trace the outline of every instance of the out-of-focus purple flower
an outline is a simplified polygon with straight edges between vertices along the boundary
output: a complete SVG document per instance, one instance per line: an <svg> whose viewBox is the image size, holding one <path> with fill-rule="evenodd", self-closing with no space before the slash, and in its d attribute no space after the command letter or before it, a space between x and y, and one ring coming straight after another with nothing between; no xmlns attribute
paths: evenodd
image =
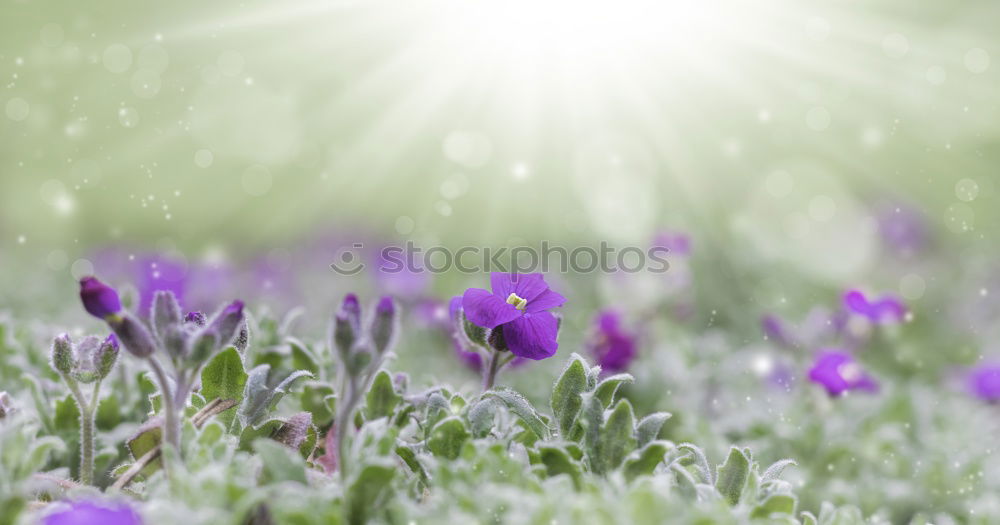
<svg viewBox="0 0 1000 525"><path fill-rule="evenodd" d="M343 363L346 363L354 345L361 333L361 311L358 297L352 293L348 293L343 300L340 309L335 313L332 334L332 345L337 351Z"/></svg>
<svg viewBox="0 0 1000 525"><path fill-rule="evenodd" d="M922 251L926 248L930 240L929 230L925 216L912 207L897 202L884 204L876 213L876 219L878 231L886 248L900 256L909 257Z"/></svg>
<svg viewBox="0 0 1000 525"><path fill-rule="evenodd" d="M612 310L606 310L599 313L594 320L595 330L587 347L605 372L620 372L626 370L636 354L636 337L632 334L625 331L622 326L621 314Z"/></svg>
<svg viewBox="0 0 1000 525"><path fill-rule="evenodd" d="M100 319L105 320L118 315L122 309L121 303L118 294L114 289L92 276L88 276L80 279L80 294L81 300L86 311L92 315Z"/></svg>
<svg viewBox="0 0 1000 525"><path fill-rule="evenodd" d="M794 346L792 336L789 332L783 320L776 315L766 314L761 319L761 326L766 338L776 344L784 346Z"/></svg>
<svg viewBox="0 0 1000 525"><path fill-rule="evenodd" d="M983 401L993 403L1000 402L1000 364L984 364L976 367L969 371L966 377L966 385L970 394Z"/></svg>
<svg viewBox="0 0 1000 525"><path fill-rule="evenodd" d="M49 514L43 520L43 525L141 525L143 522L139 514L132 508L126 504L120 503L82 501L73 503L68 507Z"/></svg>
<svg viewBox="0 0 1000 525"><path fill-rule="evenodd" d="M874 392L878 390L878 384L850 354L836 350L822 350L816 357L813 365L807 374L810 380L824 387L830 396L838 396L852 390Z"/></svg>
<svg viewBox="0 0 1000 525"><path fill-rule="evenodd" d="M435 299L421 299L411 307L411 317L422 327L439 329L450 332L452 327L452 321L449 305Z"/></svg>
<svg viewBox="0 0 1000 525"><path fill-rule="evenodd" d="M848 311L865 317L875 324L901 322L905 317L907 310L902 301L892 295L885 295L875 300L869 300L861 290L852 289L847 291L843 297L844 306Z"/></svg>
<svg viewBox="0 0 1000 525"><path fill-rule="evenodd" d="M472 287L464 292L462 304L467 320L479 326L493 330L499 328L507 348L517 356L538 360L554 356L558 347L557 339L559 324L555 316L547 310L565 304L565 298L548 287L540 273L524 274L510 274L495 272L491 274L492 292Z"/></svg>
<svg viewBox="0 0 1000 525"><path fill-rule="evenodd" d="M145 316L150 310L157 291L169 291L173 293L181 305L185 303L185 294L187 290L187 279L188 267L186 261L158 254L146 255L140 259L135 281L139 296L139 311Z"/></svg>
<svg viewBox="0 0 1000 525"><path fill-rule="evenodd" d="M690 255L692 246L691 239L689 235L680 232L664 231L656 235L653 240L652 246L666 249L670 254L681 255Z"/></svg>
<svg viewBox="0 0 1000 525"><path fill-rule="evenodd" d="M398 329L398 322L397 307L394 299L391 295L387 295L380 298L376 305L371 327L371 336L377 353L381 354L388 350L394 343Z"/></svg>
<svg viewBox="0 0 1000 525"><path fill-rule="evenodd" d="M374 276L378 289L383 292L397 297L407 302L415 300L426 292L431 283L432 275L428 270L419 265L419 261L402 247L388 247L382 249L375 255Z"/></svg>

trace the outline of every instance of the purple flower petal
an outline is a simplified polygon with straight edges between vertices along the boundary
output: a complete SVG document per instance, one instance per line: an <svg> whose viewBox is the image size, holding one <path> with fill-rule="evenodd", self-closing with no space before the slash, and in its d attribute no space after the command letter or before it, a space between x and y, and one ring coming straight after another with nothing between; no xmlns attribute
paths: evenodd
<svg viewBox="0 0 1000 525"><path fill-rule="evenodd" d="M44 518L43 525L142 525L142 520L135 510L124 504L97 504L90 502L76 502L66 509L50 514Z"/></svg>
<svg viewBox="0 0 1000 525"><path fill-rule="evenodd" d="M472 288L467 290L463 296L462 305L467 319L479 326L491 329L514 320L522 316L522 312L499 296L482 289Z"/></svg>
<svg viewBox="0 0 1000 525"><path fill-rule="evenodd" d="M813 366L809 371L808 376L810 380L823 386L831 396L838 396L850 390L860 390L874 392L878 390L878 384L871 376L867 374L858 362L849 354L834 350L825 350L818 355Z"/></svg>
<svg viewBox="0 0 1000 525"><path fill-rule="evenodd" d="M547 289L533 299L529 300L524 311L530 313L534 313L561 306L566 302L566 298L560 294L550 289Z"/></svg>
<svg viewBox="0 0 1000 525"><path fill-rule="evenodd" d="M1000 365L995 364L991 365L988 364L977 367L970 371L966 379L967 388L970 394L983 401L993 403L1000 401Z"/></svg>
<svg viewBox="0 0 1000 525"><path fill-rule="evenodd" d="M106 319L119 313L122 309L120 300L116 291L93 276L80 279L80 294L81 300L86 311L92 315L100 319Z"/></svg>
<svg viewBox="0 0 1000 525"><path fill-rule="evenodd" d="M603 371L608 372L620 372L626 370L636 355L636 341L633 335L625 332L621 326L621 317L619 313L612 310L604 310L595 319L596 329L589 344L590 351L596 358Z"/></svg>
<svg viewBox="0 0 1000 525"><path fill-rule="evenodd" d="M505 301L511 292L528 301L529 303L549 288L541 273L520 274L493 272L491 275L491 286L494 294L501 296Z"/></svg>
<svg viewBox="0 0 1000 525"><path fill-rule="evenodd" d="M558 332L558 322L554 315L548 312L539 312L531 314L527 314L508 323L503 325L503 335L509 350L517 356L536 360L540 360L553 356L558 348L558 343L556 339Z"/></svg>

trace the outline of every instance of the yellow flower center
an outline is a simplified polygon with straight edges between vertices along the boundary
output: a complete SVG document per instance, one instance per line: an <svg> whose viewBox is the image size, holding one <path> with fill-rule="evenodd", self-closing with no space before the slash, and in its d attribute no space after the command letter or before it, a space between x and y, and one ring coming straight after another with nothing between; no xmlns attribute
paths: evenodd
<svg viewBox="0 0 1000 525"><path fill-rule="evenodd" d="M512 292L508 297L506 301L509 304L513 305L516 309L520 310L524 310L527 304L527 300L519 296Z"/></svg>

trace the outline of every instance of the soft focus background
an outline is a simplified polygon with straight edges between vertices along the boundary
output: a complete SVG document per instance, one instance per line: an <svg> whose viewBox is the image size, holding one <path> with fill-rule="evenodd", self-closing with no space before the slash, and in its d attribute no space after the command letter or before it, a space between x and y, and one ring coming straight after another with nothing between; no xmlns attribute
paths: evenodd
<svg viewBox="0 0 1000 525"><path fill-rule="evenodd" d="M827 498L900 520L916 512L999 513L997 470L984 467L996 414L967 396L961 378L968 366L999 357L1000 267L995 260L1000 186L1000 7L995 2L724 0L705 2L643 1L355 1L85 2L0 0L0 306L12 317L79 329L86 321L77 304L75 279L90 273L134 290L140 303L154 288L174 289L189 308L205 308L239 295L261 316L305 306L304 333L320 339L333 304L347 291L400 296L415 328L399 347L397 364L422 382L437 378L474 385L477 379L454 360L447 338L425 327L441 321L442 301L470 286L487 286L485 274L337 276L328 266L358 241L368 262L384 243L413 241L422 246L596 245L649 247L665 234L689 238L691 251L675 250L668 275L548 275L549 282L568 297L560 358L508 371L502 380L541 397L568 352L582 350L596 311L616 307L642 337L631 395L643 410L668 409L676 413L674 435L722 451L734 440L752 445L764 458L799 458L815 492L802 495L805 509ZM882 381L882 392L832 402L801 378L812 351L831 342L814 334L829 322L813 309L837 310L845 288L897 295L911 309L907 323L881 331L862 359ZM768 313L799 327L797 350L780 349L759 328ZM949 498L970 493L968 504Z"/></svg>

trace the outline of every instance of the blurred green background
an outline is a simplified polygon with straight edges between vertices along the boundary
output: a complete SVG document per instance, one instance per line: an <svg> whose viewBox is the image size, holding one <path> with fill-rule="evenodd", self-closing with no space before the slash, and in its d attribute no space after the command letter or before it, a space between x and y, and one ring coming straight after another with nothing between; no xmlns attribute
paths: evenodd
<svg viewBox="0 0 1000 525"><path fill-rule="evenodd" d="M998 7L995 2L730 0L714 2L367 2L80 2L4 0L0 7L0 133L0 264L62 279L93 270L93 247L117 243L183 253L190 260L227 259L296 245L325 232L373 232L423 243L513 245L547 239L567 245L599 239L642 245L664 227L694 232L702 252L749 259L835 285L861 279L878 265L873 209L882 202L918 209L941 238L985 251L993 244L999 133Z"/></svg>

